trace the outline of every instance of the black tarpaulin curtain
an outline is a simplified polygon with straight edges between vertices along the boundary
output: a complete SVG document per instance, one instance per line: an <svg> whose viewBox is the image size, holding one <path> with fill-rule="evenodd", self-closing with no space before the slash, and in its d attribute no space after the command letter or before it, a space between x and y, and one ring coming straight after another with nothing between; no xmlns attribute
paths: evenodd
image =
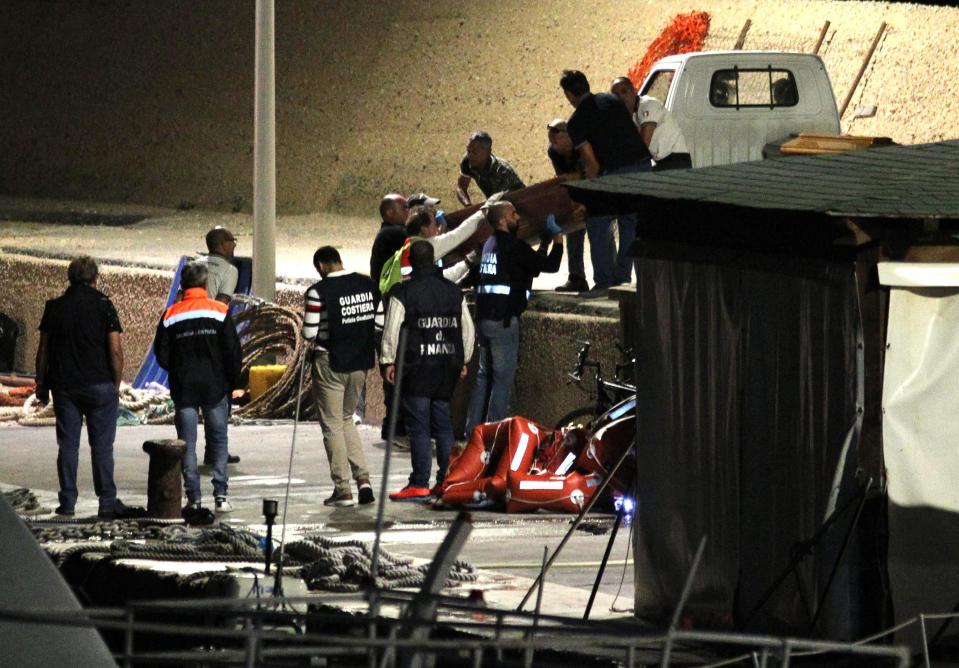
<svg viewBox="0 0 959 668"><path fill-rule="evenodd" d="M856 419L856 341L858 300L851 262L830 262L748 253L725 254L712 251L680 257L648 247L636 264L638 277L635 305L627 328L637 353L637 451L636 615L647 618L666 620L678 600L700 538L707 534L707 549L686 610L698 627L729 627L738 624L788 562L792 545L813 535L822 523L845 442ZM749 630L804 630L809 621L835 550L826 545L815 551L763 607ZM829 599L841 618L849 608L847 590ZM849 578L839 577L834 588L849 589Z"/></svg>

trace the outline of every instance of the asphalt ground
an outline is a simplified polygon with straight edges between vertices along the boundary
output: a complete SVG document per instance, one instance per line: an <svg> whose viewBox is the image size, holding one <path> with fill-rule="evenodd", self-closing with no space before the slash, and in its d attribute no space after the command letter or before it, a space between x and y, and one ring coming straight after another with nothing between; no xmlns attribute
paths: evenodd
<svg viewBox="0 0 959 668"><path fill-rule="evenodd" d="M475 567L518 579L507 586L521 597L527 580L536 577L546 547L551 555L571 526L572 515L544 513L518 515L486 510L473 510L473 531L461 555ZM220 521L255 528L264 522L261 512L263 498L279 499L282 513L294 428L291 422L268 425L230 426L230 453L241 456L240 464L230 466L230 498L235 512L220 516ZM372 541L378 504L345 508L328 508L321 502L333 492L319 424L305 422L297 427L287 517L289 527L304 525L335 535ZM7 426L0 429L0 485L31 488L47 509L57 505L56 442L54 427ZM569 610L568 601L574 592L562 593L568 587L576 590L575 599L586 596L591 588L610 535L613 517L608 514L595 514L586 523L601 533L576 530L546 580L557 587L558 600L544 600L544 607L577 617L583 610ZM385 501L383 546L391 552L428 559L434 554L456 515L456 510L438 510L423 504ZM149 457L141 449L146 440L176 437L172 426L119 427L115 444L115 477L119 498L129 505L145 505ZM622 616L632 608L634 592L629 529L622 528L617 535L593 617ZM386 451L377 427L359 426L378 502ZM96 515L97 500L93 492L89 450L84 437L80 451L78 517ZM406 482L411 469L409 453L397 451L391 454L387 490L399 490ZM200 467L205 504L213 505L209 467Z"/></svg>
<svg viewBox="0 0 959 668"><path fill-rule="evenodd" d="M173 269L181 255L202 251L205 232L216 224L229 227L239 239L237 255L249 255L252 249L252 216L195 210L183 211L133 205L0 197L0 251L63 258L86 254L118 264ZM514 515L482 510L472 511L473 531L460 557L498 577L509 602L517 602L540 569L545 547L552 554L570 527L572 516L552 514ZM292 423L230 427L230 450L242 460L230 469L230 498L235 510L221 521L255 527L263 522L261 510L263 498L284 499L293 429ZM288 526L305 525L346 537L372 541L377 505L348 508L328 508L321 502L333 492L320 431L316 422L298 425L287 518ZM374 209L368 218L320 214L278 217L276 239L278 280L295 283L316 280L311 259L317 245L337 245L346 265L362 271L368 264L369 250L380 222ZM29 487L50 510L57 505L56 441L53 427L0 426L0 488ZM543 610L579 617L609 539L612 515L589 520L598 533L576 530L548 576ZM385 502L383 546L390 551L421 558L432 557L456 515L456 510L435 510L423 504ZM115 449L115 476L120 497L126 504L146 505L148 457L141 449L145 440L176 437L172 426L118 427ZM619 531L593 612L593 618L622 616L630 613L634 598L629 529ZM379 498L385 451L377 427L360 426L375 493ZM78 517L97 513L87 445L80 449ZM411 468L407 452L395 452L390 459L389 492L403 487ZM558 273L539 276L533 287L547 291L567 279L565 265ZM204 503L213 504L208 468L202 467Z"/></svg>

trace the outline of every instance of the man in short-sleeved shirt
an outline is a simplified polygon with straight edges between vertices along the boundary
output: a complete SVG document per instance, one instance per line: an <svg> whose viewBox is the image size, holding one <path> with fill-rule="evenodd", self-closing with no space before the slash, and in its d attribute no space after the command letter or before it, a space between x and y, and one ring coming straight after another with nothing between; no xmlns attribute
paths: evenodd
<svg viewBox="0 0 959 668"><path fill-rule="evenodd" d="M492 140L489 134L483 131L476 131L470 136L466 153L460 163L460 174L456 187L457 198L464 207L472 204L468 191L470 180L474 181L487 199L495 193L516 190L526 186L508 162L492 154Z"/></svg>
<svg viewBox="0 0 959 668"><path fill-rule="evenodd" d="M567 123L567 129L573 144L584 164L586 178L594 178L604 174L638 172L651 169L650 154L628 112L618 97L607 93L592 94L586 77L581 71L565 70L560 81L566 99L575 109ZM635 214L616 216L619 232L619 250L615 257L610 257L613 216L592 216L587 219L587 233L590 243L590 254L595 286L590 290L580 293L583 298L606 298L609 286L630 282L633 262L628 252L635 238L637 219Z"/></svg>
<svg viewBox="0 0 959 668"><path fill-rule="evenodd" d="M63 295L46 303L40 326L41 337L36 359L37 395L42 404L47 402L52 390L58 448L57 468L60 485L58 515L73 516L78 496L77 475L81 426L85 417L91 450L94 487L99 500L99 516L108 520L128 510L116 497L113 451L119 402L118 392L123 370L123 355L120 337L122 329L115 307L107 296L95 288L98 272L97 263L91 257L80 257L70 263L68 270L70 285Z"/></svg>
<svg viewBox="0 0 959 668"><path fill-rule="evenodd" d="M681 168L688 168L692 166L691 158L681 128L670 112L656 98L638 95L630 79L626 77L618 77L611 83L611 92L619 97L631 115L636 126L639 130L642 139L649 149L655 161L654 171Z"/></svg>

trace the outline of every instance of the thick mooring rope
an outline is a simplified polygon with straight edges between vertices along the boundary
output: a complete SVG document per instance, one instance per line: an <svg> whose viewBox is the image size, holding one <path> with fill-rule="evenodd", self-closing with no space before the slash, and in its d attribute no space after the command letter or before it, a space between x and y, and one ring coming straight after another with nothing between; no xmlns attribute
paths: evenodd
<svg viewBox="0 0 959 668"><path fill-rule="evenodd" d="M371 569L372 545L358 541L343 541L320 535L312 535L286 545L287 553L311 563L302 570L302 576L309 589L339 592L357 592L371 580ZM377 570L377 582L384 588L419 588L424 582L430 563L414 567L410 558L396 556L380 548ZM477 578L474 568L467 562L458 559L452 566L444 584L449 588L464 582L474 582Z"/></svg>
<svg viewBox="0 0 959 668"><path fill-rule="evenodd" d="M302 315L296 311L272 303L256 302L234 316L240 333L244 356L243 369L245 373L265 354L273 354L287 366L280 377L268 390L245 406L235 410L233 415L241 419L293 418L297 401L298 372L305 357L311 349L309 342L301 337ZM314 417L315 408L311 399L311 381L308 375L304 380L299 396L301 403L301 419Z"/></svg>

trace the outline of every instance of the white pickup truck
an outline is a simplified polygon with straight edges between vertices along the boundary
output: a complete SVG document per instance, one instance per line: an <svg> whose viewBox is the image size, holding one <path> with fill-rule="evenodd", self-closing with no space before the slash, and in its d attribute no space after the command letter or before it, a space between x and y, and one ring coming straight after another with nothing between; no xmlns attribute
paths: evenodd
<svg viewBox="0 0 959 668"><path fill-rule="evenodd" d="M799 133L840 134L838 109L830 81L821 58L813 54L755 51L720 51L716 52L697 52L667 57L656 62L640 88L640 94L658 98L672 114L681 127L695 167L701 167L762 159L765 144Z"/></svg>

